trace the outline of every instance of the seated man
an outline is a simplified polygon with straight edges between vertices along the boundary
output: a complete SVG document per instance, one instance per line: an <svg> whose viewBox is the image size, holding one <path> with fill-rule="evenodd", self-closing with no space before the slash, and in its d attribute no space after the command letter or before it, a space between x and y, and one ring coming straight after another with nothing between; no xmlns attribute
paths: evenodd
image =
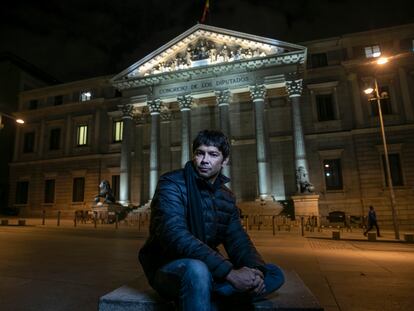
<svg viewBox="0 0 414 311"><path fill-rule="evenodd" d="M235 297L234 301L250 301L255 298L264 296L280 287L284 282L284 276L280 268L272 264L265 264L242 226L239 213L232 192L224 185L230 180L220 173L222 168L229 160L230 146L227 138L222 132L205 130L200 132L193 142L193 160L188 162L183 169L167 173L160 177L151 205L150 236L139 253L139 258L150 284L161 296L177 301L180 310L214 310L218 305L216 301L228 301ZM222 243L229 257L225 258L216 248Z"/></svg>

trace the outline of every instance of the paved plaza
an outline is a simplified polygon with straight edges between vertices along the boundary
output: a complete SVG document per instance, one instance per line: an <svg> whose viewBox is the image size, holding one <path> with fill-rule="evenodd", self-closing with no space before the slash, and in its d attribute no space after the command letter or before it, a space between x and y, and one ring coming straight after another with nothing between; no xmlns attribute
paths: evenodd
<svg viewBox="0 0 414 311"><path fill-rule="evenodd" d="M137 261L137 251L144 242L146 235L146 229L121 224L117 230L114 225L98 225L96 230L92 224L79 224L75 229L73 222L62 220L58 228L55 220L48 220L43 227L39 219L28 219L26 226L13 226L18 221L11 219L8 226L0 226L0 310L97 310L98 297L138 277L143 277L143 272ZM288 270L295 270L327 311L387 310L412 310L414 303L414 244L393 241L393 232L383 231L384 237L376 242L368 242L360 229L341 233L341 240L331 240L331 231L317 232L305 232L304 238L296 228L291 231L279 231L273 236L271 230L251 230L250 233L257 247L267 261L276 263Z"/></svg>

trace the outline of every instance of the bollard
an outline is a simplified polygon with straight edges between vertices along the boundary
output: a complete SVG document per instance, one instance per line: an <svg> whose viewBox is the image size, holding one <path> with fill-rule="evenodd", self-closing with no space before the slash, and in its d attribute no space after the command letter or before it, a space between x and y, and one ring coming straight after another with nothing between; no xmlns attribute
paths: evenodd
<svg viewBox="0 0 414 311"><path fill-rule="evenodd" d="M78 226L77 225L77 222L76 215L75 213L74 222L74 227Z"/></svg>
<svg viewBox="0 0 414 311"><path fill-rule="evenodd" d="M118 215L116 212L115 217L115 229L118 229Z"/></svg>
<svg viewBox="0 0 414 311"><path fill-rule="evenodd" d="M60 219L61 211L58 211L57 218L57 226L60 226Z"/></svg>
<svg viewBox="0 0 414 311"><path fill-rule="evenodd" d="M272 218L272 223L273 237L275 234L275 215L273 215Z"/></svg>
<svg viewBox="0 0 414 311"><path fill-rule="evenodd" d="M94 228L97 228L97 212L94 212Z"/></svg>
<svg viewBox="0 0 414 311"><path fill-rule="evenodd" d="M305 217L301 216L301 235L304 236L304 218Z"/></svg>
<svg viewBox="0 0 414 311"><path fill-rule="evenodd" d="M42 225L45 225L45 216L46 212L44 209L42 212Z"/></svg>

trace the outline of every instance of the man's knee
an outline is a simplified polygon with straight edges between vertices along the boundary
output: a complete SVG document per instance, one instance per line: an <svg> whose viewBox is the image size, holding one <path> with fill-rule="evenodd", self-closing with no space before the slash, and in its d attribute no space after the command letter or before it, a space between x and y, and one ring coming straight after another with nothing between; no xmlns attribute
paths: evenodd
<svg viewBox="0 0 414 311"><path fill-rule="evenodd" d="M281 268L276 265L272 264L266 264L265 267L266 268L265 281L266 288L271 292L278 289L279 288L283 285L285 281L285 277L283 272Z"/></svg>
<svg viewBox="0 0 414 311"><path fill-rule="evenodd" d="M205 263L199 260L193 259L188 259L186 263L186 277L187 277L192 280L196 281L211 282L211 275L207 266Z"/></svg>

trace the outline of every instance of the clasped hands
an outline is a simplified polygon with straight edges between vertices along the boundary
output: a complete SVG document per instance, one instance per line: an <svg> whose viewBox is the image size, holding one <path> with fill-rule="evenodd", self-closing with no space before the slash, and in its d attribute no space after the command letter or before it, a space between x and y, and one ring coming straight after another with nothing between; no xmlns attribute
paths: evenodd
<svg viewBox="0 0 414 311"><path fill-rule="evenodd" d="M254 268L244 267L236 270L235 269L231 270L229 274L226 276L226 280L236 289L241 292L249 292L256 295L260 295L264 293L265 290L264 277L263 273L259 270Z"/></svg>

